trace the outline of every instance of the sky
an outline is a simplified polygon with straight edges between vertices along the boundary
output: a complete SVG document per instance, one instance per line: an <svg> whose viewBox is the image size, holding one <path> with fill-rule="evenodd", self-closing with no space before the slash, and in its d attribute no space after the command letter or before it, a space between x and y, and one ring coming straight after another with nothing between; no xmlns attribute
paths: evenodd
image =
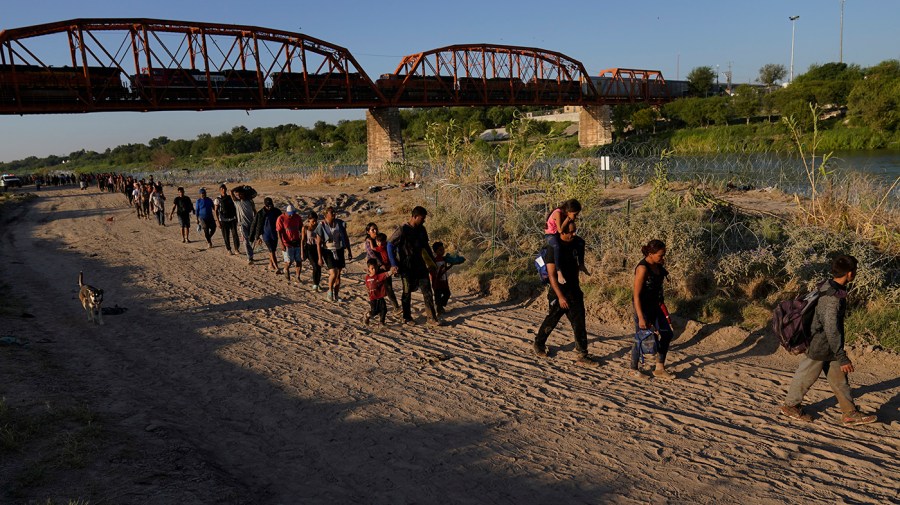
<svg viewBox="0 0 900 505"><path fill-rule="evenodd" d="M460 0L449 2L384 0L380 2L336 0L319 1L221 0L215 2L162 0L150 2L95 0L83 2L56 0L33 0L10 3L0 16L0 30L78 18L149 18L257 26L302 33L347 48L371 78L394 71L402 56L453 44L486 43L535 47L557 51L582 62L591 76L611 67L659 69L667 79L683 78L697 65L716 68L723 83L730 64L734 83L755 81L760 67L768 63L791 64L791 16L801 16L795 22L794 75L802 73L812 64L839 60L841 0L756 0L752 2L727 2L708 0L604 0L556 2L523 0L502 2ZM364 119L364 110L284 111L222 111L0 116L0 161L10 161L31 156L65 155L83 148L98 151L128 143L144 143L153 138L192 139L201 133L219 134L241 125L250 129L290 123L311 127L318 120L334 123L341 119ZM844 4L843 61L867 67L884 60L900 58L900 36L895 25L900 18L900 0L847 0ZM65 58L65 46L55 51Z"/></svg>

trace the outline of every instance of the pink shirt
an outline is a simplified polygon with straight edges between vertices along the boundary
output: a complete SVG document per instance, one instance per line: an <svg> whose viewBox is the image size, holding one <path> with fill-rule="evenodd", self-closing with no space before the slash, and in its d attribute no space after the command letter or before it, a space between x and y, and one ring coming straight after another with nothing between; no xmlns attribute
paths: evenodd
<svg viewBox="0 0 900 505"><path fill-rule="evenodd" d="M554 217L554 215L559 215L562 219L562 212L560 208L556 208L550 215L547 220L545 232L545 235L554 235L559 233L557 221Z"/></svg>

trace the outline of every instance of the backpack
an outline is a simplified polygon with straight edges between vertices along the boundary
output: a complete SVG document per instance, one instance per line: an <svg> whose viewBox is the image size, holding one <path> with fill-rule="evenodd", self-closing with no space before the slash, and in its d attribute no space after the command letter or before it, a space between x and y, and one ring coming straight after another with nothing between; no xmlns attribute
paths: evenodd
<svg viewBox="0 0 900 505"><path fill-rule="evenodd" d="M249 185L245 185L240 188L240 190L242 193L242 199L246 199L251 200L257 197L258 195L257 191Z"/></svg>
<svg viewBox="0 0 900 505"><path fill-rule="evenodd" d="M658 336L657 332L651 329L639 329L635 334L635 343L639 351L641 363L644 363L644 355L656 355L658 351Z"/></svg>
<svg viewBox="0 0 900 505"><path fill-rule="evenodd" d="M544 258L547 252L548 248L547 246L543 246L540 250L534 262L538 275L541 280L542 284L549 284L549 275L547 267Z"/></svg>
<svg viewBox="0 0 900 505"><path fill-rule="evenodd" d="M799 296L791 300L783 301L777 305L773 311L772 322L772 330L779 339L782 347L792 354L796 355L804 353L807 349L812 338L811 327L814 314L821 291L822 283L817 288L803 297Z"/></svg>

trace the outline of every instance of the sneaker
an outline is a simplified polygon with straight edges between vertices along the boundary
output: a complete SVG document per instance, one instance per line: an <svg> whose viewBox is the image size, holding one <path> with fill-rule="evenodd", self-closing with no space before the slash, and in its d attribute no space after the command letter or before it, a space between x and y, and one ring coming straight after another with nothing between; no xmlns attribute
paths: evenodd
<svg viewBox="0 0 900 505"><path fill-rule="evenodd" d="M658 368L653 370L653 376L661 379L668 380L673 380L677 377L672 373L665 369L660 369Z"/></svg>
<svg viewBox="0 0 900 505"><path fill-rule="evenodd" d="M810 415L803 412L799 405L795 406L781 406L780 410L782 414L788 417L806 422L812 422L813 418Z"/></svg>
<svg viewBox="0 0 900 505"><path fill-rule="evenodd" d="M364 316L364 323L367 327L369 325L371 316L369 312L366 312Z"/></svg>
<svg viewBox="0 0 900 505"><path fill-rule="evenodd" d="M413 319L406 319L402 322L407 325L414 326L416 325L416 321Z"/></svg>
<svg viewBox="0 0 900 505"><path fill-rule="evenodd" d="M252 265L254 264L253 259L248 259L248 265Z"/></svg>
<svg viewBox="0 0 900 505"><path fill-rule="evenodd" d="M329 290L327 293L326 297L328 301L334 301L334 297L332 291Z"/></svg>
<svg viewBox="0 0 900 505"><path fill-rule="evenodd" d="M873 415L865 415L858 411L854 411L851 413L843 415L842 421L845 426L853 426L866 424L873 423L877 421L877 417Z"/></svg>
<svg viewBox="0 0 900 505"><path fill-rule="evenodd" d="M533 350L535 354L536 355L540 357L545 358L550 357L545 345L539 345L537 342L533 343Z"/></svg>
<svg viewBox="0 0 900 505"><path fill-rule="evenodd" d="M444 322L438 319L431 319L429 318L426 323L429 326L444 326L445 324Z"/></svg>
<svg viewBox="0 0 900 505"><path fill-rule="evenodd" d="M598 367L600 363L587 354L582 354L576 361L576 365L589 368Z"/></svg>
<svg viewBox="0 0 900 505"><path fill-rule="evenodd" d="M315 292L319 292L319 286L317 285L313 285L311 288L312 291Z"/></svg>

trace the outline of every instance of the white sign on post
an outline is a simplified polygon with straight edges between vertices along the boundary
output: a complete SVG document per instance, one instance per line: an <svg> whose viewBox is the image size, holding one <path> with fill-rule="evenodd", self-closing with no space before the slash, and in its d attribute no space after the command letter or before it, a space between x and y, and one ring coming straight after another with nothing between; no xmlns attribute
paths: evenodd
<svg viewBox="0 0 900 505"><path fill-rule="evenodd" d="M600 167L601 171L609 171L610 169L610 157L608 156L602 156L601 159L601 165Z"/></svg>

